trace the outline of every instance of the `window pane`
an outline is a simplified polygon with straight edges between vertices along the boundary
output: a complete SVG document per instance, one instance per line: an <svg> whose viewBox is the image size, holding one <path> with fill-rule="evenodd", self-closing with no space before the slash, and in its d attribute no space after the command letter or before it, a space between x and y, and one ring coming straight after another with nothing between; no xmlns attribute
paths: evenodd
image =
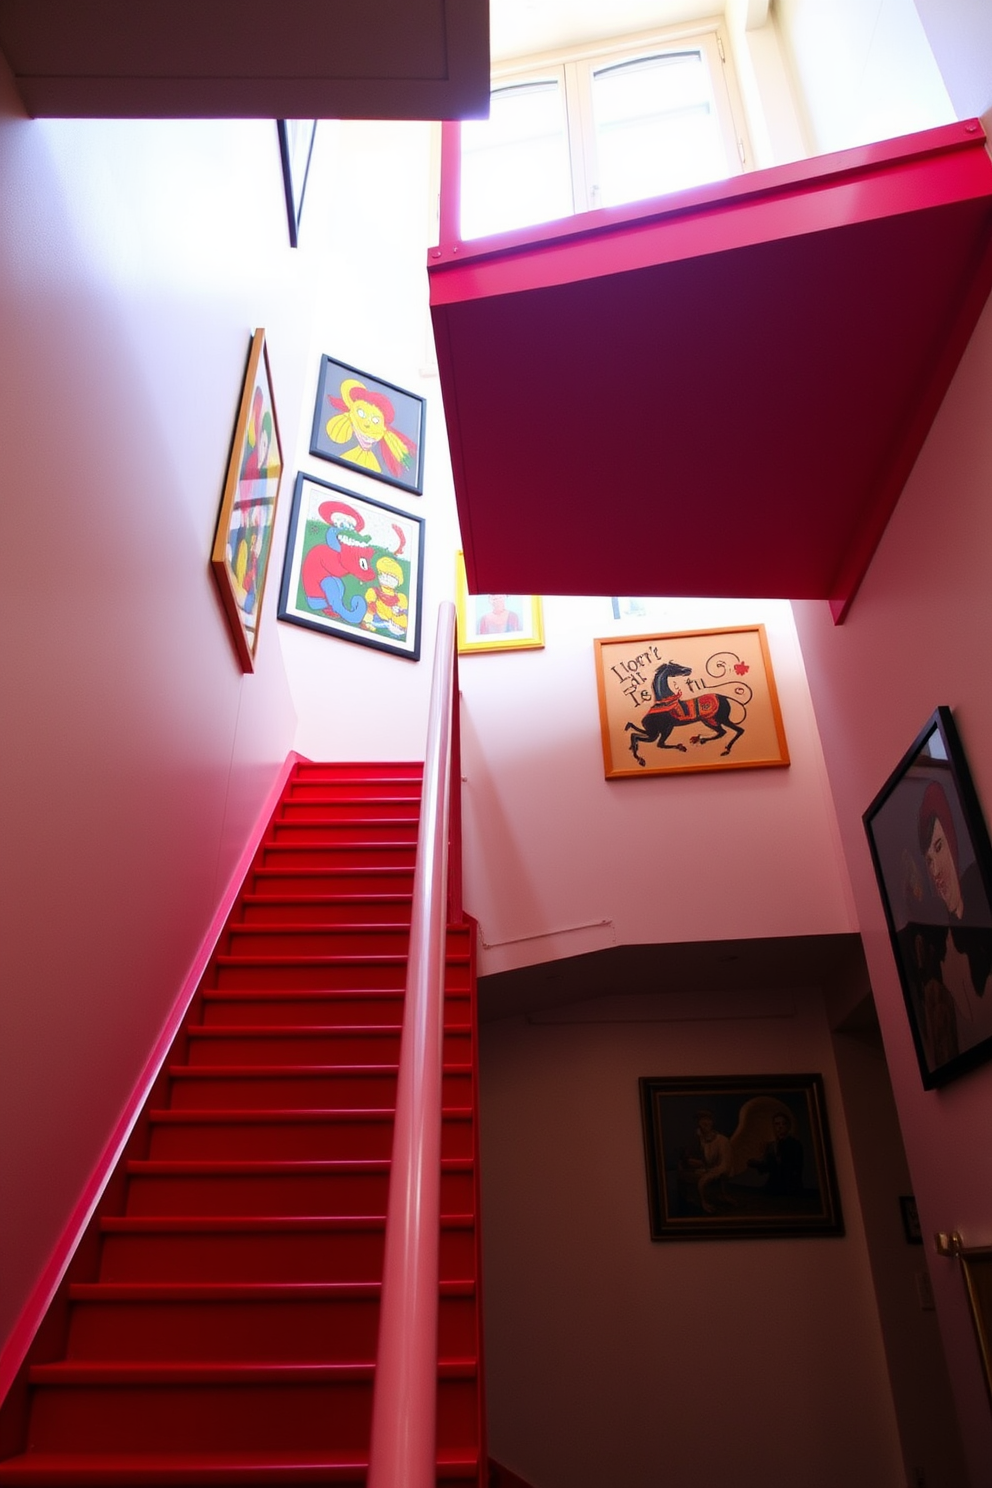
<svg viewBox="0 0 992 1488"><path fill-rule="evenodd" d="M491 113L489 121L467 121L462 124L461 231L465 240L570 215L573 209L563 93L556 79L496 89L491 96Z"/></svg>
<svg viewBox="0 0 992 1488"><path fill-rule="evenodd" d="M731 172L713 97L709 69L701 50L651 56L593 72L593 108L597 143L599 204L616 205L727 177Z"/></svg>

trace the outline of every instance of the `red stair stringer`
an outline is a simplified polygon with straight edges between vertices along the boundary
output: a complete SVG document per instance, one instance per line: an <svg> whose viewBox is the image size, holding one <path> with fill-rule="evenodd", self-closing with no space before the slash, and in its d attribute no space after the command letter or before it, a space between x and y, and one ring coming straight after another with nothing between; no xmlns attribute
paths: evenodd
<svg viewBox="0 0 992 1488"><path fill-rule="evenodd" d="M316 765L297 761L185 1019L0 1417L0 1488L22 1485L364 1484L366 1475L395 1093L422 771L419 765ZM486 1478L481 1355L474 926L469 921L448 927L445 988L438 1391L438 1483L482 1486Z"/></svg>

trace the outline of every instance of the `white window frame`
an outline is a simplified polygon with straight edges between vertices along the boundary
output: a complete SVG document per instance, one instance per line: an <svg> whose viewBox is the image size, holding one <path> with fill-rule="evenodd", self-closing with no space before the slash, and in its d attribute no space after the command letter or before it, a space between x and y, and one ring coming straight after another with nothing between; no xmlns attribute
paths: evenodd
<svg viewBox="0 0 992 1488"><path fill-rule="evenodd" d="M744 109L731 62L730 43L722 20L716 19L591 42L562 50L513 59L492 67L491 89L555 79L563 90L572 179L573 210L576 214L599 206L599 185L593 177L596 155L592 100L592 73L604 64L614 65L665 52L699 48L708 62L715 106L727 156L728 177L754 167L746 130Z"/></svg>

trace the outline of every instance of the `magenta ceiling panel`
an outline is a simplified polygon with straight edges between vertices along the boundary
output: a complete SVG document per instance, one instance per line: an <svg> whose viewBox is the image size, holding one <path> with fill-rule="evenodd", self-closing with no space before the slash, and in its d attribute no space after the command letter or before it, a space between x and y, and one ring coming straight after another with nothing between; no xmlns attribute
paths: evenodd
<svg viewBox="0 0 992 1488"><path fill-rule="evenodd" d="M595 212L538 230L462 245L447 237L429 259L432 310L469 580L475 592L618 593L828 598L839 618L857 589L992 283L992 168L980 124L970 122L781 168L629 208Z"/></svg>

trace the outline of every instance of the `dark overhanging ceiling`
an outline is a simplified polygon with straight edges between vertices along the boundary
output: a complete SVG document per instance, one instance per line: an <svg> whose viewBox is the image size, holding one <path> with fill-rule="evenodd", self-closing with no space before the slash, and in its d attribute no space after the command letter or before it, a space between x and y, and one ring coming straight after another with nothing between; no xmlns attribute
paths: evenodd
<svg viewBox="0 0 992 1488"><path fill-rule="evenodd" d="M449 119L485 116L489 103L489 0L364 0L359 8L350 0L176 0L164 5L143 0L0 0L0 45L30 116L166 118L176 117Z"/></svg>
<svg viewBox="0 0 992 1488"><path fill-rule="evenodd" d="M681 997L679 1018L685 1018L684 1004L700 993L700 1017L709 1016L704 994L720 993L739 998L742 1011L748 1007L749 997L813 987L827 994L841 987L851 997L869 993L861 936L852 933L758 938L679 943L622 945L479 977L479 1016L482 1023L515 1016L529 1016L612 998L628 999L633 995L657 995L663 1002L656 1014L646 1011L643 1018L664 1017L663 1001L667 993ZM630 1021L629 1009L624 1011L623 1021Z"/></svg>

